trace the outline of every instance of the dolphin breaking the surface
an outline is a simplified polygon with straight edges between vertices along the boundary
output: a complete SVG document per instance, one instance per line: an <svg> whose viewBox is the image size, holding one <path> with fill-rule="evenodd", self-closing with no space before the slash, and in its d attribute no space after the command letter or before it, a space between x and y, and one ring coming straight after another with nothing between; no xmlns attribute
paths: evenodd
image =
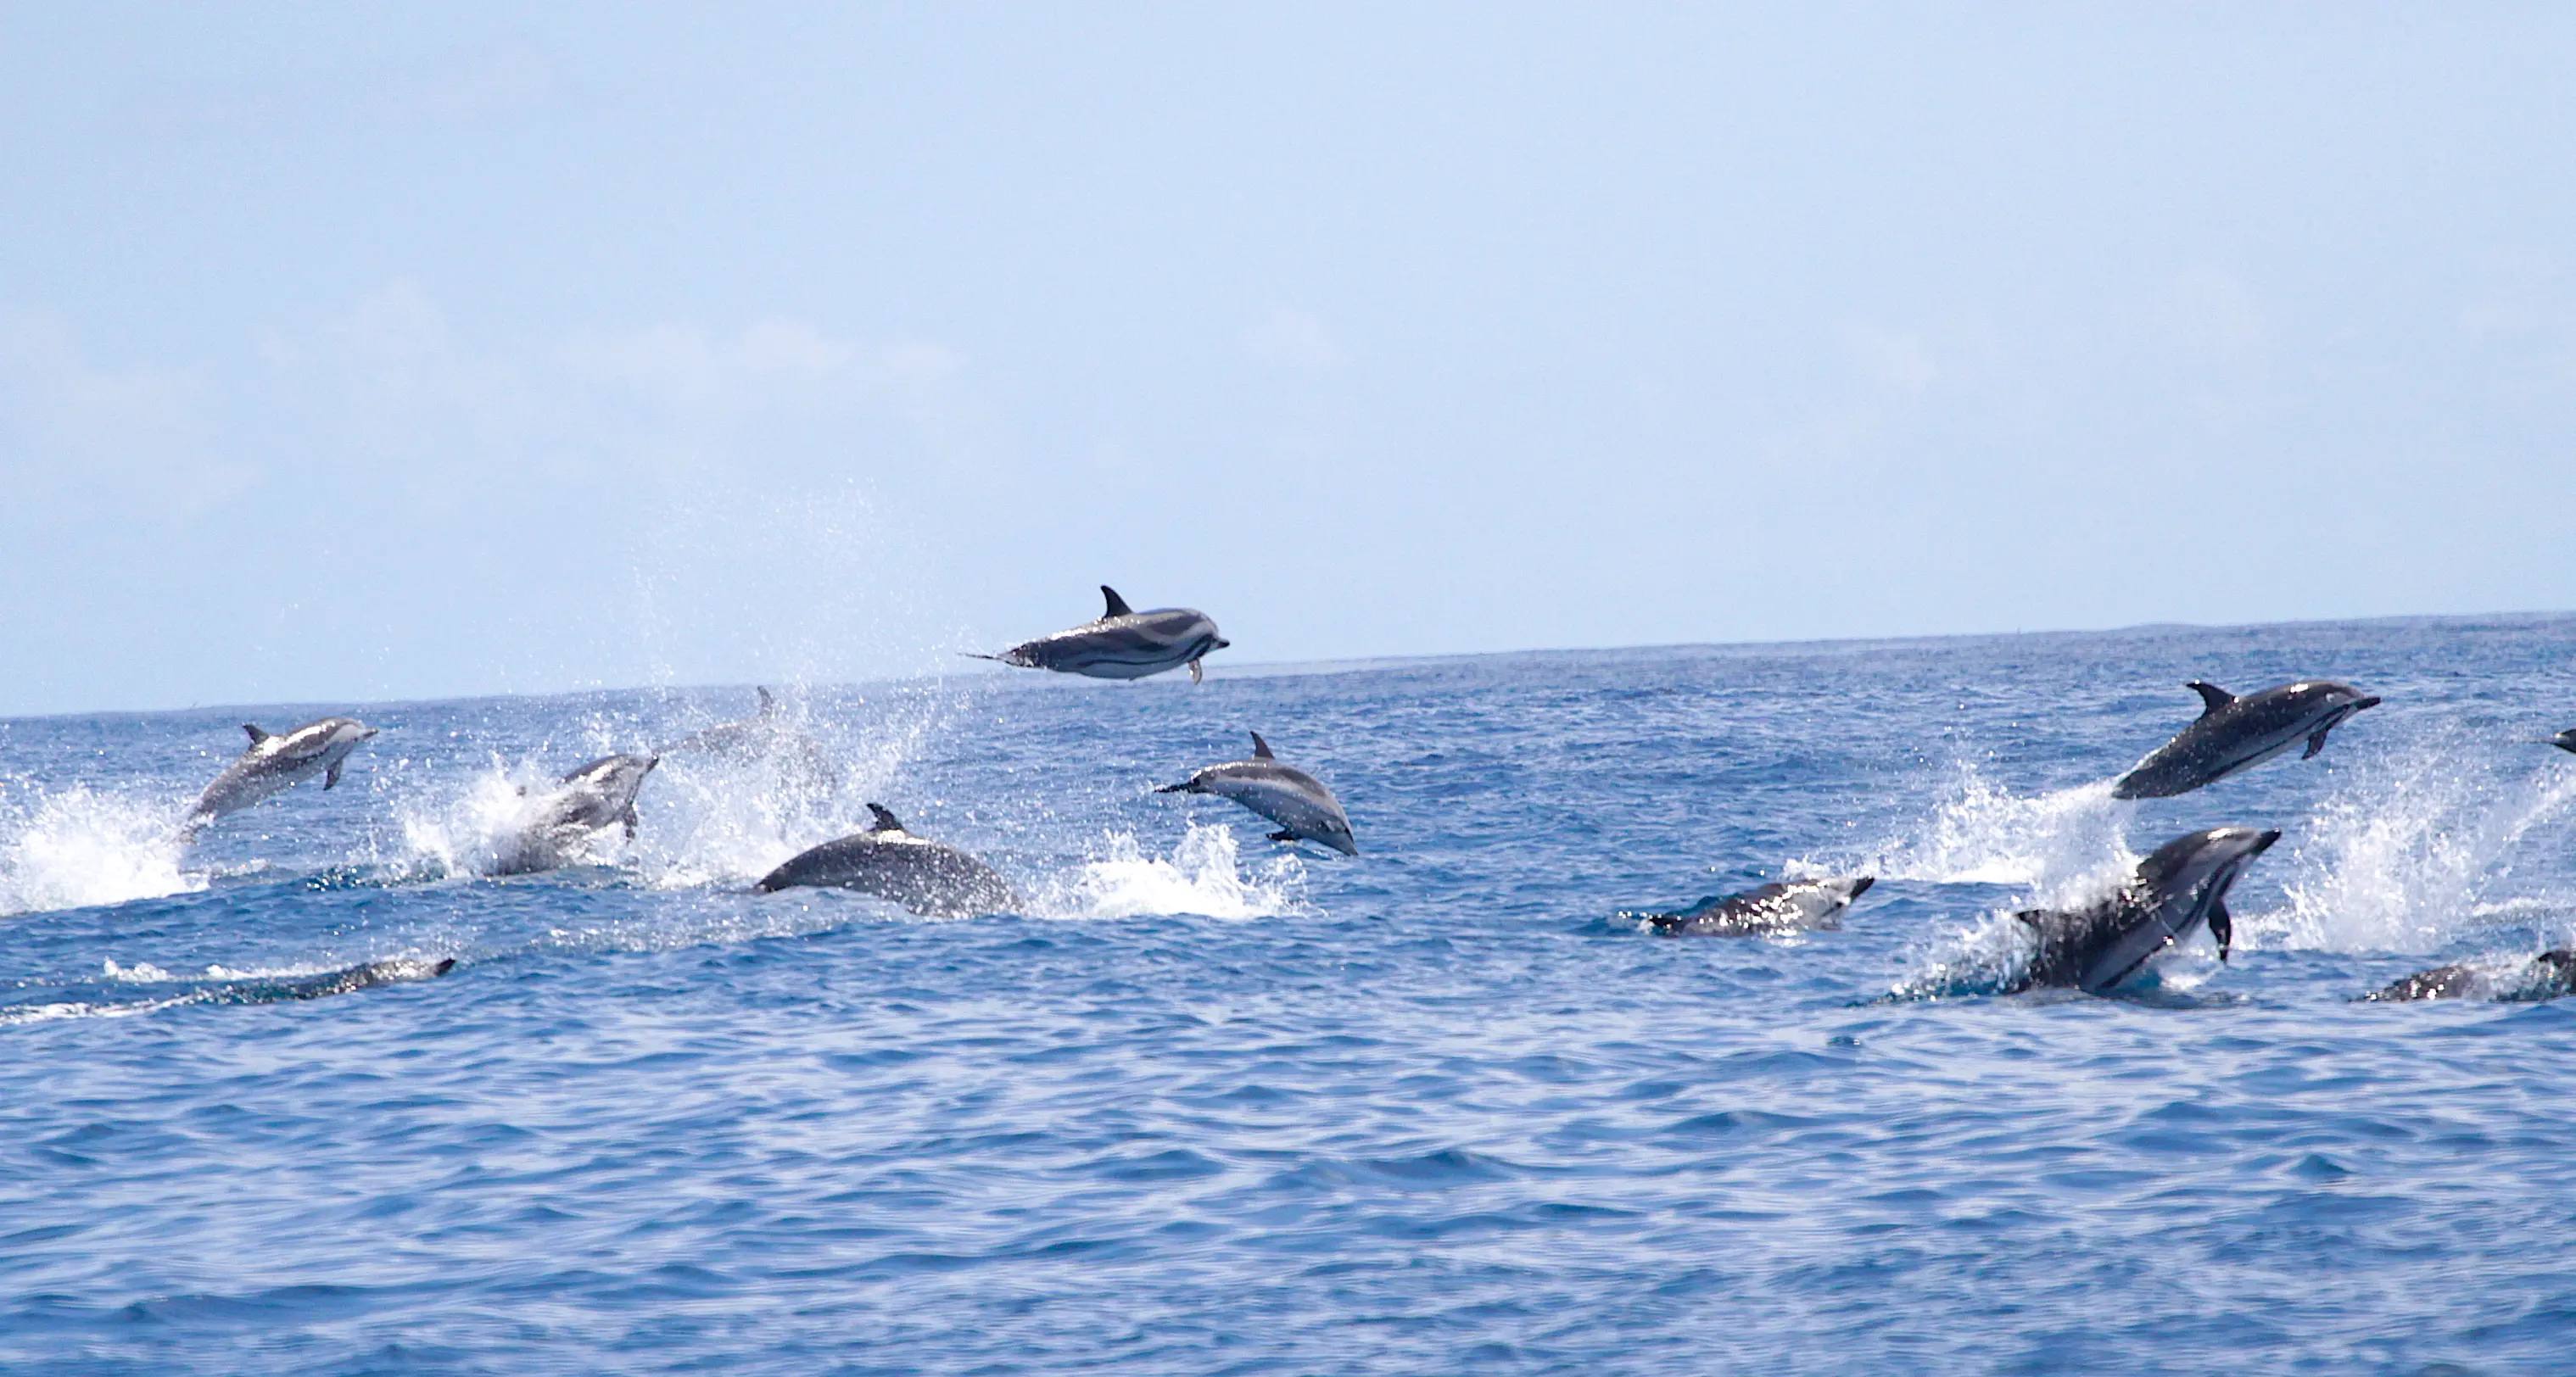
<svg viewBox="0 0 2576 1377"><path fill-rule="evenodd" d="M1101 678L1133 680L1187 665L1194 683L1202 680L1201 657L1231 644L1220 636L1214 620L1194 608L1163 608L1137 613L1109 586L1101 585L1106 611L1091 622L1011 647L997 655L971 655L1025 668L1040 668Z"/></svg>
<svg viewBox="0 0 2576 1377"><path fill-rule="evenodd" d="M2014 915L2036 938L2036 947L2018 980L2004 987L2007 993L2039 986L2070 986L2095 994L2104 993L2136 973L2148 959L2205 924L2217 942L2222 963L2232 943L2233 923L2224 903L2227 892L2249 862L2279 839L2279 831L2226 827L2189 834L2162 845L2138 864L2132 876L2113 894L2077 909L2026 911Z"/></svg>
<svg viewBox="0 0 2576 1377"><path fill-rule="evenodd" d="M1311 840L1347 855L1359 854L1347 814L1332 791L1306 772L1280 764L1258 732L1250 733L1255 751L1250 759L1205 767L1184 782L1159 788L1159 793L1197 793L1226 798L1281 825L1283 830L1268 835L1271 841Z"/></svg>
<svg viewBox="0 0 2576 1377"><path fill-rule="evenodd" d="M1872 875L1768 883L1738 894L1710 896L1679 912L1639 914L1663 936L1773 936L1805 930L1838 930L1840 914L1875 883Z"/></svg>
<svg viewBox="0 0 2576 1377"><path fill-rule="evenodd" d="M755 888L764 894L799 886L846 888L894 902L921 916L952 918L1027 910L1028 899L982 861L948 845L910 834L887 808L870 802L875 827L819 845L794 856L758 881Z"/></svg>
<svg viewBox="0 0 2576 1377"><path fill-rule="evenodd" d="M2204 681L2187 684L2204 700L2204 713L2113 785L2112 796L2119 799L2162 798L2189 792L2278 755L2303 739L2308 743L2303 759L2319 754L2331 729L2354 714L2382 702L2347 685L2329 681L2298 681L2239 697Z"/></svg>
<svg viewBox="0 0 2576 1377"><path fill-rule="evenodd" d="M449 974L458 964L453 957L432 961L420 958L390 958L311 976L235 981L207 988L201 1002L233 1004L252 1004L324 998L387 985L432 980Z"/></svg>
<svg viewBox="0 0 2576 1377"><path fill-rule="evenodd" d="M314 721L280 734L269 733L254 724L242 724L250 746L208 785L179 827L179 835L184 840L215 819L253 805L316 773L323 774L325 790L337 786L347 755L378 732L351 718L334 716Z"/></svg>
<svg viewBox="0 0 2576 1377"><path fill-rule="evenodd" d="M2483 970L2467 964L2448 965L2408 975L2377 991L2359 997L2358 1002L2407 1002L2440 999L2489 999L2511 1001L2545 1001L2576 993L2576 950L2561 949L2546 951L2504 971Z"/></svg>
<svg viewBox="0 0 2576 1377"><path fill-rule="evenodd" d="M629 840L634 838L641 823L634 804L645 779L658 763L658 757L619 753L590 762L564 775L558 787L542 796L535 811L499 849L493 874L525 874L561 867L597 831L621 823Z"/></svg>

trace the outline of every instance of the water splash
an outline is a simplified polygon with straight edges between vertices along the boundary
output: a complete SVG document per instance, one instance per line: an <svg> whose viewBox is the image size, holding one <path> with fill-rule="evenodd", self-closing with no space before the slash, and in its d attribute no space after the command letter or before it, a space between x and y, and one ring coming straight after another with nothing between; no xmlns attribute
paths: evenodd
<svg viewBox="0 0 2576 1377"><path fill-rule="evenodd" d="M203 889L207 876L182 870L185 847L174 832L175 809L166 801L75 786L48 794L12 797L0 803L0 915L122 903Z"/></svg>
<svg viewBox="0 0 2576 1377"><path fill-rule="evenodd" d="M1267 918L1295 910L1304 877L1303 861L1285 852L1258 865L1248 878L1241 870L1234 832L1220 825L1193 824L1168 859L1147 856L1132 833L1110 833L1106 839L1107 855L1084 863L1075 873L1045 887L1035 898L1042 916L1069 918L1111 918L1184 914L1231 919Z"/></svg>
<svg viewBox="0 0 2576 1377"><path fill-rule="evenodd" d="M2552 770L2514 775L2512 764L2483 755L2448 731L2417 742L2411 750L2367 759L2337 777L2343 784L2291 832L2286 857L2285 910L2247 916L2241 927L2262 946L2337 951L2432 951L2468 928L2517 921L2565 921L2568 898L2509 894L2518 847L2533 830L2567 815L2576 799L2576 771Z"/></svg>
<svg viewBox="0 0 2576 1377"><path fill-rule="evenodd" d="M1935 882L2035 886L2049 891L2107 870L2124 871L2136 861L2121 835L2126 812L2110 795L2110 782L2097 782L2026 798L2004 792L1970 765L1963 767L1957 784L1918 835L1899 839L1882 849L1873 872L1884 878Z"/></svg>

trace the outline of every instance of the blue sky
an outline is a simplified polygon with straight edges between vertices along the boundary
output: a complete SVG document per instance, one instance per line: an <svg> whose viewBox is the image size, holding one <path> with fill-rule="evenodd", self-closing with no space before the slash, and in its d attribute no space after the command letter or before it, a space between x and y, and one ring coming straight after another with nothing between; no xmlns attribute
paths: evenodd
<svg viewBox="0 0 2576 1377"><path fill-rule="evenodd" d="M2576 608L2576 10L2341 6L924 6L851 10L322 6L18 6L0 26L0 713L913 674L1092 615L1096 584L1213 613L1242 663L1475 650Z"/></svg>

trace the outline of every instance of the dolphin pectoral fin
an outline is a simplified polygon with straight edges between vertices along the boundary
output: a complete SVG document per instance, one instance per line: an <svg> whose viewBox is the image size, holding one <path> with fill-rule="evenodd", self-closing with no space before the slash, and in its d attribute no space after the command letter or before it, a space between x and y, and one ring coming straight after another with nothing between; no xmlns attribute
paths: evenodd
<svg viewBox="0 0 2576 1377"><path fill-rule="evenodd" d="M2321 727L2308 738L2307 746L2301 757L2302 760L2311 759L2320 753L2325 745L2329 728Z"/></svg>
<svg viewBox="0 0 2576 1377"><path fill-rule="evenodd" d="M2233 695L2213 684L2201 681L2193 681L2185 685L2197 692L2204 700L2204 715L2217 711L2232 704L2236 699Z"/></svg>
<svg viewBox="0 0 2576 1377"><path fill-rule="evenodd" d="M1284 830L1268 834L1267 839L1276 842L1292 843L1301 839L1295 832Z"/></svg>
<svg viewBox="0 0 2576 1377"><path fill-rule="evenodd" d="M1198 658L1194 658L1188 662L1188 668L1194 684L1203 682L1203 672L1201 662Z"/></svg>
<svg viewBox="0 0 2576 1377"><path fill-rule="evenodd" d="M340 781L342 770L342 762L334 761L326 770L324 787L326 791L335 786Z"/></svg>
<svg viewBox="0 0 2576 1377"><path fill-rule="evenodd" d="M637 837L640 826L640 817L631 804L621 815L625 840L632 841Z"/></svg>
<svg viewBox="0 0 2576 1377"><path fill-rule="evenodd" d="M2218 945L2219 958L2223 965L2227 962L2232 943L2232 917L2223 902L2213 906L2208 918L2209 928Z"/></svg>

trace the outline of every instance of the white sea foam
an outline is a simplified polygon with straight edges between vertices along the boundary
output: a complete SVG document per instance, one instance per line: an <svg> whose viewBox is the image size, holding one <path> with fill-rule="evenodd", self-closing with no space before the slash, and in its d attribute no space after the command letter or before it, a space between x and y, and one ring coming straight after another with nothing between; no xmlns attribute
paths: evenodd
<svg viewBox="0 0 2576 1377"><path fill-rule="evenodd" d="M174 831L175 811L169 802L76 786L36 796L14 791L0 800L0 915L118 903L202 889L207 877L182 869L185 847Z"/></svg>
<svg viewBox="0 0 2576 1377"><path fill-rule="evenodd" d="M2109 782L2098 782L2031 797L2015 796L1991 784L1972 766L1965 766L1948 795L1917 834L1899 838L1882 847L1872 872L1882 877L1935 882L2030 886L2052 892L2105 871L2124 872L2137 860L2123 842L2124 807L2111 797Z"/></svg>
<svg viewBox="0 0 2576 1377"><path fill-rule="evenodd" d="M2267 859L2283 871L2284 910L2245 916L2240 925L2262 946L2305 949L2431 951L2468 928L2512 922L2565 923L2572 896L2513 893L2516 858L2532 832L2569 816L2576 801L2576 772L2560 769L2529 773L2444 733L2416 742L2412 748L2365 759L2338 777L2338 785Z"/></svg>
<svg viewBox="0 0 2576 1377"><path fill-rule="evenodd" d="M1109 918L1184 914L1233 919L1271 917L1296 909L1304 878L1303 861L1285 851L1256 865L1249 876L1243 872L1233 831L1220 825L1192 824L1169 858L1148 856L1132 833L1117 832L1106 836L1103 855L1085 862L1077 871L1045 886L1034 898L1042 916L1069 918Z"/></svg>

